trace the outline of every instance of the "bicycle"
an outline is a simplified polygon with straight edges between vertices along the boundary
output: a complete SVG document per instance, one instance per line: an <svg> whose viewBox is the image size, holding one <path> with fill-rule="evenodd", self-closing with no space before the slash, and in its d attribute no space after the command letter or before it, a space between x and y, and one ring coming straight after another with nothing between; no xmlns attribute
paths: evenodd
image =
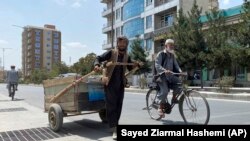
<svg viewBox="0 0 250 141"><path fill-rule="evenodd" d="M16 83L10 83L8 87L10 88L8 88L9 90L9 94L13 102L14 98L14 97L16 89Z"/></svg>
<svg viewBox="0 0 250 141"><path fill-rule="evenodd" d="M186 124L208 124L210 117L210 110L209 105L205 97L201 95L198 91L191 89L184 85L183 81L182 83L178 84L181 89L181 92L175 97L178 102L179 106L179 111L181 115L181 116ZM151 118L155 120L159 120L163 117L159 115L158 114L158 110L159 104L156 103L156 97L160 90L160 89L157 83L155 85L149 86L149 90L147 93L146 98L146 102L147 110ZM164 111L165 113L170 114L172 110L176 103L172 102L169 105L167 98L166 99L167 105L165 106ZM172 75L176 75L185 76L188 74L184 73L172 73ZM157 75L157 77L158 77L164 73L162 73ZM200 113L201 111L201 115L197 115Z"/></svg>

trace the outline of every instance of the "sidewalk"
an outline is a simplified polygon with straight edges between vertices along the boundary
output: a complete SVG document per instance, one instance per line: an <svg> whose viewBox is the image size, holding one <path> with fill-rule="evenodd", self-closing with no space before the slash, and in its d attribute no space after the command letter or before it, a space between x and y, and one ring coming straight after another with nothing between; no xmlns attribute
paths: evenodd
<svg viewBox="0 0 250 141"><path fill-rule="evenodd" d="M112 140L111 133L103 132L77 124L71 121L66 118L63 119L63 128L57 133L50 130L48 123L48 114L43 112L43 110L27 104L24 100L20 99L16 99L15 101L11 101L10 98L4 95L0 94L0 141L5 140L11 140L36 141L40 140L63 141L81 141L85 140L88 141L97 140L104 141L108 141Z"/></svg>
<svg viewBox="0 0 250 141"><path fill-rule="evenodd" d="M199 91L207 98L225 99L231 100L235 100L250 101L250 88L232 88L230 89L231 93L224 93L218 92L218 88L214 87L204 87L204 89L202 89L199 87L190 87L190 89L194 89ZM127 88L126 87L125 92L139 93L144 94L146 95L149 89L148 88L144 89L137 88L133 87L129 88ZM172 92L171 90L170 92Z"/></svg>

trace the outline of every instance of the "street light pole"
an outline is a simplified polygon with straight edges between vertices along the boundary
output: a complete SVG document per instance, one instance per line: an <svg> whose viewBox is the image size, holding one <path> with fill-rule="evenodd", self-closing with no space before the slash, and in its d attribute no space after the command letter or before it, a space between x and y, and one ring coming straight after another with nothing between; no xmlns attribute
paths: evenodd
<svg viewBox="0 0 250 141"><path fill-rule="evenodd" d="M11 48L1 48L3 51L3 60L2 58L3 62L3 72L4 70L4 55L5 49L13 49Z"/></svg>
<svg viewBox="0 0 250 141"><path fill-rule="evenodd" d="M114 33L113 32L114 28L114 24L113 26L114 22L113 19L114 21L114 16L113 18L114 14L114 6L113 8L114 4L114 0L111 0L111 47L113 50L114 46L113 44L114 40Z"/></svg>
<svg viewBox="0 0 250 141"><path fill-rule="evenodd" d="M24 29L26 28L18 25L11 25L17 27Z"/></svg>

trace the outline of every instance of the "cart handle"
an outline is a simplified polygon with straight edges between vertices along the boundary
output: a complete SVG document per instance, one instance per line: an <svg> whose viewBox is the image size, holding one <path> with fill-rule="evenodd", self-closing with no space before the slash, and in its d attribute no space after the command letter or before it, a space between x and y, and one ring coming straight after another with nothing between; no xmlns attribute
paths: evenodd
<svg viewBox="0 0 250 141"><path fill-rule="evenodd" d="M73 83L69 85L65 88L56 94L50 101L50 103L53 103L57 100L67 92L73 87L79 83L84 79L89 76L95 73L95 71L93 71L83 76L77 80L73 82Z"/></svg>

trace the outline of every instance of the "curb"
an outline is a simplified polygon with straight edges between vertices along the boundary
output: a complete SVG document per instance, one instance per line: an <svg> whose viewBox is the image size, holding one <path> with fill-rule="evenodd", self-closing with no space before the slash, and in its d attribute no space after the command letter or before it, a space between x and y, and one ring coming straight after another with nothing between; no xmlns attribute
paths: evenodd
<svg viewBox="0 0 250 141"><path fill-rule="evenodd" d="M232 100L233 100L250 101L250 93L242 92L244 93L237 93L233 94L227 93L221 93L210 91L200 91L201 90L199 89L194 89L199 91L201 92L201 94L207 98L223 99ZM138 89L130 88L126 88L125 91L126 92L139 93L144 94L146 95L149 89Z"/></svg>

